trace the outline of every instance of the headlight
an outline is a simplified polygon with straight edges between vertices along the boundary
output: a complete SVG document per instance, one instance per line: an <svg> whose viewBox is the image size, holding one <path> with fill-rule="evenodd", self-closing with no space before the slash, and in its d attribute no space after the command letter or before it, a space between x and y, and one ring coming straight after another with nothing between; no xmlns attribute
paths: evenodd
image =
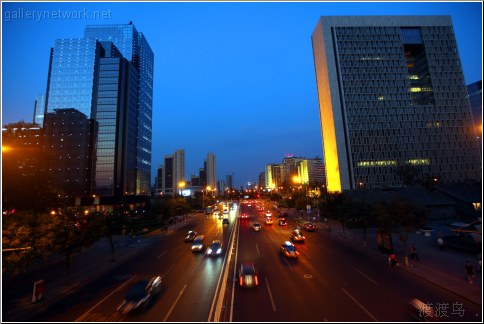
<svg viewBox="0 0 484 324"><path fill-rule="evenodd" d="M221 250L223 249L219 248L216 253L219 254L223 251Z"/></svg>
<svg viewBox="0 0 484 324"><path fill-rule="evenodd" d="M209 248L207 251L207 254L211 254L212 252L213 251Z"/></svg>

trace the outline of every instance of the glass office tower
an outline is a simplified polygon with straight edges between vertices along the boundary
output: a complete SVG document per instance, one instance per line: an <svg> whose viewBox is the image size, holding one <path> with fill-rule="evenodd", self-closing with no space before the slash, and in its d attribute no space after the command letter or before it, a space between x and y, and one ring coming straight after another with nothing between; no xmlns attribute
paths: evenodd
<svg viewBox="0 0 484 324"><path fill-rule="evenodd" d="M130 61L137 70L139 77L138 81L139 105L137 116L138 127L137 128L137 161L136 192L140 194L149 194L151 191L151 171L152 129L152 108L153 86L154 55L146 39L142 33L138 32L131 22L127 24L103 25L94 25L86 26L84 34L85 38L94 38L100 41L111 41L119 50L123 57Z"/></svg>
<svg viewBox="0 0 484 324"><path fill-rule="evenodd" d="M435 181L444 182L479 181L481 177L480 159L472 129L472 119L460 60L450 16L340 16L336 17L321 17L312 35L312 40L322 132L327 184L328 191L410 185Z"/></svg>
<svg viewBox="0 0 484 324"><path fill-rule="evenodd" d="M150 194L151 142L151 112L153 55L146 41L138 43L138 38L145 39L142 35L138 37L135 27L131 24L111 26L88 26L85 38L56 40L51 50L46 101L47 113L52 113L60 109L73 109L85 115L87 119L95 121L96 127L91 129L89 146L91 159L88 166L90 178L88 182L91 186L87 191L87 195L114 196L141 194ZM117 47L114 40L121 46L122 50ZM151 54L151 59L142 58Z"/></svg>

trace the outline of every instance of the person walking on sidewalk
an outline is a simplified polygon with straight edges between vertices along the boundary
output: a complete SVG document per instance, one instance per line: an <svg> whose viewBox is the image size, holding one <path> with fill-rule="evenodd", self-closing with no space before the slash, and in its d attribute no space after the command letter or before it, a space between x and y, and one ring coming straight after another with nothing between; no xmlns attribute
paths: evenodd
<svg viewBox="0 0 484 324"><path fill-rule="evenodd" d="M414 258L417 262L419 262L419 258L417 253L415 244L412 244L411 249L410 257L413 261Z"/></svg>
<svg viewBox="0 0 484 324"><path fill-rule="evenodd" d="M473 280L472 280L474 276L474 268L470 260L467 260L465 267L465 273L466 273L469 284L473 284Z"/></svg>

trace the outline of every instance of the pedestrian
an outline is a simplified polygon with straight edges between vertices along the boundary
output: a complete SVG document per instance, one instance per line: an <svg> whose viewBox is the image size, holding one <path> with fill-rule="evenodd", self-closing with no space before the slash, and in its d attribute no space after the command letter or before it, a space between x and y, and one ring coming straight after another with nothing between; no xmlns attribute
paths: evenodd
<svg viewBox="0 0 484 324"><path fill-rule="evenodd" d="M417 253L415 244L412 244L411 249L411 251L410 256L412 260L414 259L418 262L419 262L419 258Z"/></svg>
<svg viewBox="0 0 484 324"><path fill-rule="evenodd" d="M467 260L465 267L465 273L466 273L469 284L473 284L473 280L472 280L474 276L474 268L470 260Z"/></svg>
<svg viewBox="0 0 484 324"><path fill-rule="evenodd" d="M440 250L444 250L444 242L442 238L440 236L437 240L438 245L440 249Z"/></svg>

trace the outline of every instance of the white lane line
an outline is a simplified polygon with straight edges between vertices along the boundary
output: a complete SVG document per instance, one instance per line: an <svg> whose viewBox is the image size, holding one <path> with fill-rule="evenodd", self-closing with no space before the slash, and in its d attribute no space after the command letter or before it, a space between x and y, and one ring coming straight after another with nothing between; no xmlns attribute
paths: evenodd
<svg viewBox="0 0 484 324"><path fill-rule="evenodd" d="M355 303L365 312L366 312L368 316L372 318L374 321L378 321L365 307L361 304L348 292L343 288L342 287L343 292L349 296L353 301Z"/></svg>
<svg viewBox="0 0 484 324"><path fill-rule="evenodd" d="M114 290L108 295L92 307L85 313L75 320L75 322L82 322L89 314L92 311L96 308L111 296L116 292L133 280L137 276L132 276L132 277L118 287Z"/></svg>
<svg viewBox="0 0 484 324"><path fill-rule="evenodd" d="M163 255L167 253L167 251L164 251L164 252L159 255L158 255L157 259L161 258Z"/></svg>
<svg viewBox="0 0 484 324"><path fill-rule="evenodd" d="M379 285L376 281L372 279L360 271L353 267L351 267L353 270L357 272L361 275L367 279L371 282L375 284L375 285Z"/></svg>
<svg viewBox="0 0 484 324"><path fill-rule="evenodd" d="M258 256L259 255L260 255L257 243L255 243L256 248Z"/></svg>
<svg viewBox="0 0 484 324"><path fill-rule="evenodd" d="M217 231L215 237L217 237L220 231Z"/></svg>
<svg viewBox="0 0 484 324"><path fill-rule="evenodd" d="M269 284L267 277L265 279L266 282L269 295L272 305L273 310L275 313L276 309L275 304L272 296Z"/></svg>
<svg viewBox="0 0 484 324"><path fill-rule="evenodd" d="M175 307L180 298L187 286L187 284L186 283L178 295L175 301L168 312L166 316L164 317L163 322L166 322L168 318L171 314L171 313Z"/></svg>
<svg viewBox="0 0 484 324"><path fill-rule="evenodd" d="M171 267L167 269L169 270L165 270L167 271L161 276L162 280L167 274L175 265L174 263L173 265L169 266Z"/></svg>

